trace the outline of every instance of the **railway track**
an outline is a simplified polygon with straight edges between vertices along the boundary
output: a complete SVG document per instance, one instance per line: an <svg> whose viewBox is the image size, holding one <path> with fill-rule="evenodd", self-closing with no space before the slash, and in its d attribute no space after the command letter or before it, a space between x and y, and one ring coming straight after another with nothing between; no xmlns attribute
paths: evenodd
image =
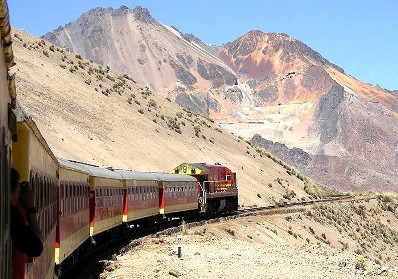
<svg viewBox="0 0 398 279"><path fill-rule="evenodd" d="M93 246L90 251L69 269L62 271L61 279L66 279L70 278L83 279L99 278L99 274L103 272L105 263L110 260L114 259L114 254L122 254L134 247L141 245L144 237L151 235L170 235L175 234L181 231L182 223L181 219L175 219L170 222L153 226L155 227L132 229L126 228L126 233L121 237L110 240L104 239L102 245ZM343 195L322 199L287 203L282 206L267 206L246 208L242 208L235 212L226 213L221 216L209 216L208 218L183 220L184 225L187 229L209 224L227 221L233 219L258 215L274 215L294 213L305 211L310 205L325 203L343 203L374 199L377 198L375 196L357 197Z"/></svg>

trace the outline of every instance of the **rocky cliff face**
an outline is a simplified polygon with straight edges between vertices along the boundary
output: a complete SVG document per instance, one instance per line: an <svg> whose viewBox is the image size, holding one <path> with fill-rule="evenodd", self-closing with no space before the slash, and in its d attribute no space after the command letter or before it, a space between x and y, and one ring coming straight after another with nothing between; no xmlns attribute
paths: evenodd
<svg viewBox="0 0 398 279"><path fill-rule="evenodd" d="M268 143L264 145L291 163L324 183L334 187L347 189L368 188L398 190L398 91L388 91L373 85L365 84L345 74L344 70L330 62L308 46L284 33L267 33L257 30L252 31L231 42L219 47L207 46L192 34L182 34L176 28L164 26L151 17L147 9L138 7L132 10L124 6L118 9L94 9L81 16L78 20L45 35L45 39L119 72L127 73L135 80L147 85L155 91L166 96L180 105L187 106L219 122L221 126L249 140L256 134L252 141L259 144L258 137L266 139Z"/></svg>

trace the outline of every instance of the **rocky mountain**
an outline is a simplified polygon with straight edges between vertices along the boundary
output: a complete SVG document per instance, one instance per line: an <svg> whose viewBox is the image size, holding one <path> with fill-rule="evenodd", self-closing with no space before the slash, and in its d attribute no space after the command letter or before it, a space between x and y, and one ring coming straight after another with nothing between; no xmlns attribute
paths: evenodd
<svg viewBox="0 0 398 279"><path fill-rule="evenodd" d="M151 17L147 9L139 7L133 8L121 7L117 9L96 8L84 14L77 20L46 34L43 38L57 45L68 49L120 73L126 73L139 82L147 85L155 92L214 119L224 128L248 140L253 139L253 143L260 144L303 171L329 186L346 189L365 189L369 188L398 191L398 91L390 91L359 81L303 43L284 33L265 33L256 29L222 46L207 46L192 34L182 34L176 28L164 26ZM305 162L298 162L296 157L297 151L305 157Z"/></svg>
<svg viewBox="0 0 398 279"><path fill-rule="evenodd" d="M173 97L178 102L188 102L193 106L197 103L197 109L201 112L204 101L194 95L190 97L184 93L194 89L205 90L209 88L235 84L236 78L234 72L230 69L215 55L216 51L210 47L204 47L203 43L192 35L183 35L176 28L163 25L154 20L147 9L141 7L137 7L131 10L123 6L118 9L95 8L84 14L77 20L46 34L43 38L61 47L65 47L71 51L102 65L109 66L114 72L127 73L140 83L148 85L153 91L167 93L174 92Z"/></svg>
<svg viewBox="0 0 398 279"><path fill-rule="evenodd" d="M304 44L284 34L266 34L259 31L252 31L233 42L224 46L220 56L237 72L238 80L251 85L253 99L252 106L257 114L265 110L264 114L259 118L264 122L256 127L272 126L268 132L255 136L253 142L261 145L328 185L346 189L373 188L388 190L397 190L398 150L398 130L397 111L398 98L397 94L369 85L364 84L349 76L345 75L342 69L332 64ZM305 161L297 162L296 155L303 152L293 152L302 149L308 154ZM274 118L268 114L272 109L279 114ZM271 145L269 140L275 141Z"/></svg>

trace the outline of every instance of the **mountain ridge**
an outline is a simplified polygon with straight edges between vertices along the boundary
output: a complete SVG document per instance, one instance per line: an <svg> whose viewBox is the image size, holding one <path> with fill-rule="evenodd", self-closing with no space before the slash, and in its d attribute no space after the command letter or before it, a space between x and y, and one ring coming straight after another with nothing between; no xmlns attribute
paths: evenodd
<svg viewBox="0 0 398 279"><path fill-rule="evenodd" d="M284 33L266 33L259 30L252 30L233 41L210 49L193 35L184 35L176 27L168 27L156 22L145 8L137 7L132 10L124 6L118 9L101 9L101 17L87 18L90 23L89 28L79 28L79 19L66 25L62 30L46 34L43 38L68 49L119 72L128 74L141 83L146 84L157 93L166 97L180 105L185 106L213 119L227 130L248 140L257 134L268 140L284 144L290 148L298 148L318 158L318 164L328 162L337 168L325 178L317 177L329 185L346 189L350 185L355 189L374 187L373 177L383 177L380 187L396 191L398 186L398 158L398 97L395 91L388 91L372 85L362 83L353 77L345 74L343 69L324 58L317 52L298 40ZM364 179L357 180L359 170L352 171L363 165ZM320 176L314 165L307 175ZM375 163L381 161L382 167ZM372 160L367 160L370 153Z"/></svg>

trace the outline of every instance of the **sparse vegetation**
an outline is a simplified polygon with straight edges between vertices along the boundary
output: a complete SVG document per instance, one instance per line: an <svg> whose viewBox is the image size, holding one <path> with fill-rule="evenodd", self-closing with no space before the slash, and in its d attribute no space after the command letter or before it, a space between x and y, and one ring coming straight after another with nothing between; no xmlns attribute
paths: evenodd
<svg viewBox="0 0 398 279"><path fill-rule="evenodd" d="M360 256L356 258L354 264L355 264L355 268L361 270L365 270L366 268L366 258L362 256Z"/></svg>
<svg viewBox="0 0 398 279"><path fill-rule="evenodd" d="M284 194L283 197L284 198L288 200L291 200L294 196L295 198L296 194L293 190L287 189L286 189Z"/></svg>
<svg viewBox="0 0 398 279"><path fill-rule="evenodd" d="M225 231L230 234L230 235L235 236L235 231L229 228L226 228Z"/></svg>

